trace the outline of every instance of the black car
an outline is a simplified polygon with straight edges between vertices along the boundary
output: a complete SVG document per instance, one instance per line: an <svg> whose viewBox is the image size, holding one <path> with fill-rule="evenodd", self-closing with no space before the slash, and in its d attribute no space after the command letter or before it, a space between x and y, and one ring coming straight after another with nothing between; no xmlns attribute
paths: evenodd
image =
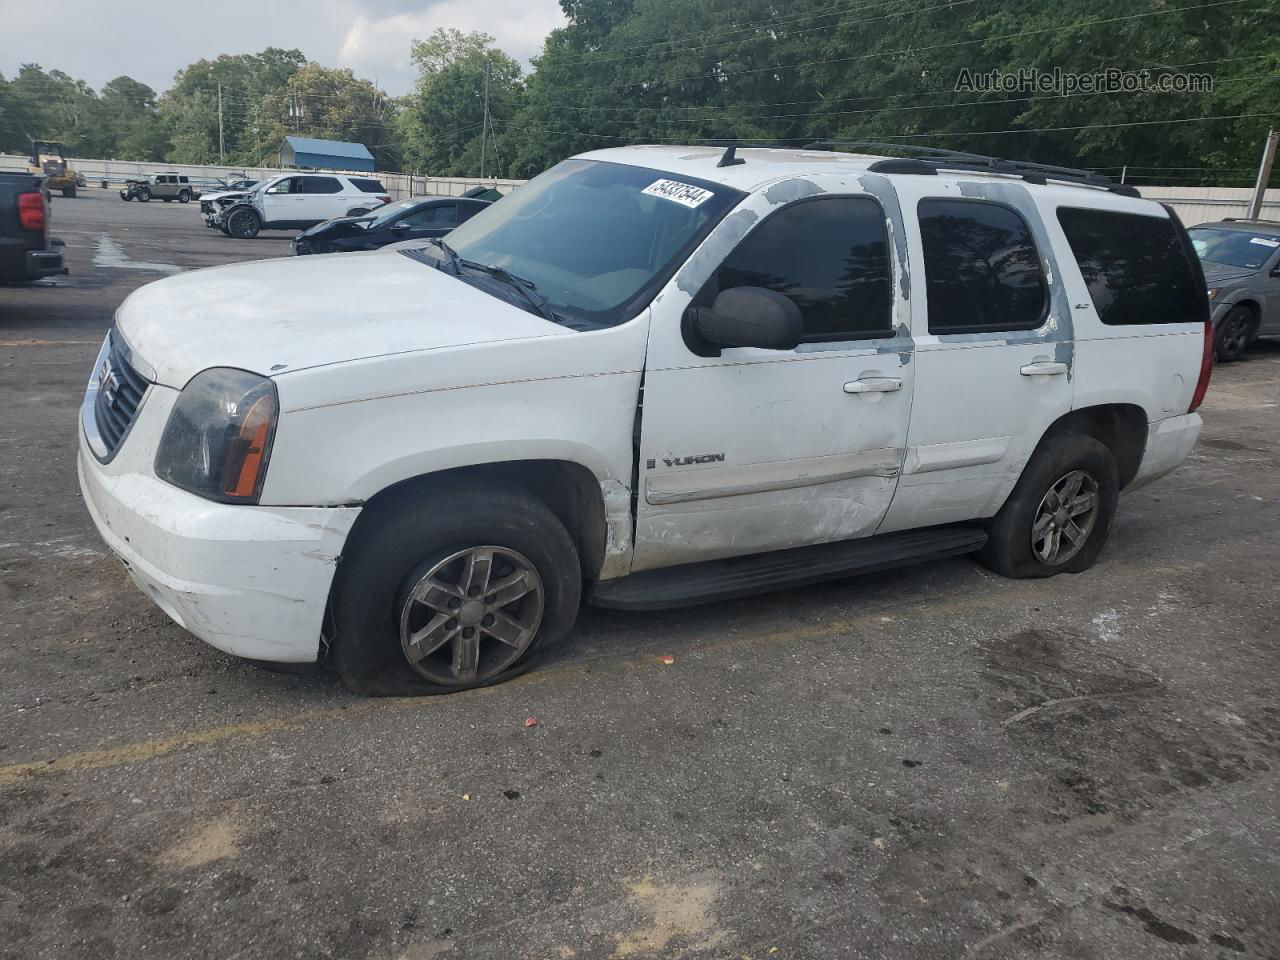
<svg viewBox="0 0 1280 960"><path fill-rule="evenodd" d="M336 218L317 225L297 236L293 241L294 255L373 250L398 241L441 237L488 206L492 201L466 197L420 197L384 205L365 216Z"/></svg>

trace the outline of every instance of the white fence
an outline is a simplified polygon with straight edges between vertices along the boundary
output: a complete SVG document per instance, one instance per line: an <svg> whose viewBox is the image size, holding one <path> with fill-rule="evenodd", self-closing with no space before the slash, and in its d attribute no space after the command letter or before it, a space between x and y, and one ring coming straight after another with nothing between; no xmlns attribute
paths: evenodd
<svg viewBox="0 0 1280 960"><path fill-rule="evenodd" d="M248 178L261 180L286 172L280 168L166 164L81 158L70 161L73 168L84 175L89 185L100 186L104 181L113 186L129 178L157 172L174 172L189 176L196 184L211 184L217 179ZM1138 188L1143 197L1169 204L1187 225L1233 217L1245 217L1252 190L1248 188L1186 187L1143 185ZM386 172L362 175L377 177L386 187L389 195L395 200L424 195L460 195L474 186L491 186L506 194L526 180L426 177ZM1260 216L1265 219L1280 220L1280 190L1267 190ZM0 155L0 169L26 168L28 158L20 155Z"/></svg>
<svg viewBox="0 0 1280 960"><path fill-rule="evenodd" d="M1179 187L1142 185L1137 188L1143 197L1165 203L1174 209L1185 225L1190 226L1200 223L1230 218L1242 218L1246 216L1249 202L1253 192L1251 188ZM1280 221L1280 190L1273 189L1265 191L1260 218Z"/></svg>
<svg viewBox="0 0 1280 960"><path fill-rule="evenodd" d="M90 186L100 186L104 182L113 187L128 179L159 172L172 172L188 176L196 185L211 185L217 180L245 178L263 180L289 171L279 168L173 164L81 158L69 158L69 163L76 172L83 175ZM475 186L489 186L506 193L525 182L521 180L499 179L422 177L399 173L336 171L328 171L380 179L394 200L423 195L440 195L457 196ZM26 169L29 160L26 156L0 154L0 169Z"/></svg>

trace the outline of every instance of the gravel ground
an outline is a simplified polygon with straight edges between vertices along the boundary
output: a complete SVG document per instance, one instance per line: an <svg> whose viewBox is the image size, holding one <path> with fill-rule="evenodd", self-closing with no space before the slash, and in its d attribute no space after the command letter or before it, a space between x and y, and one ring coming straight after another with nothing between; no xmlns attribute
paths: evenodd
<svg viewBox="0 0 1280 960"><path fill-rule="evenodd" d="M73 274L52 284L0 289L0 888L0 956L19 958L505 958L1280 958L1280 698L1277 694L1280 344L1263 344L1214 375L1200 447L1175 475L1124 498L1108 550L1092 572L1044 581L1005 582L965 559L662 615L587 610L575 635L536 672L500 687L439 699L362 701L330 676L269 674L211 650L173 625L136 590L96 536L78 496L74 466L76 416L86 377L113 310L129 291L170 271L288 253L285 234L238 242L202 228L195 205L122 203L109 192L90 190L53 208Z"/></svg>

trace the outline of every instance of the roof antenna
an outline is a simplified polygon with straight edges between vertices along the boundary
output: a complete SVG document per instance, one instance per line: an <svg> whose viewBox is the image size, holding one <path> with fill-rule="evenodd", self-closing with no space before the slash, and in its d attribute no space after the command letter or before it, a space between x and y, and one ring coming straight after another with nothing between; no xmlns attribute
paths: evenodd
<svg viewBox="0 0 1280 960"><path fill-rule="evenodd" d="M731 143L727 148L717 164L717 168L745 164L745 160L741 158L737 158L735 154L737 143Z"/></svg>

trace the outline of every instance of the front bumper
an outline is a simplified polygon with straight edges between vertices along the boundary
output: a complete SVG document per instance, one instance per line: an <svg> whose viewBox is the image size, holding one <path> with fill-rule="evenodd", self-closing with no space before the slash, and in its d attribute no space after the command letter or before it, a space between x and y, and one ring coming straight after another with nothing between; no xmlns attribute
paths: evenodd
<svg viewBox="0 0 1280 960"><path fill-rule="evenodd" d="M355 507L269 507L219 504L188 493L155 478L151 467L159 437L178 392L153 384L147 391L134 426L113 460L103 465L92 455L82 427L77 468L85 504L102 538L125 565L137 586L181 627L220 650L250 659L299 663L317 660L326 605L338 557L360 509Z"/></svg>
<svg viewBox="0 0 1280 960"><path fill-rule="evenodd" d="M1149 423L1146 448L1137 474L1124 491L1129 492L1146 485L1170 473L1187 457L1197 441L1202 425L1202 418L1196 412Z"/></svg>

